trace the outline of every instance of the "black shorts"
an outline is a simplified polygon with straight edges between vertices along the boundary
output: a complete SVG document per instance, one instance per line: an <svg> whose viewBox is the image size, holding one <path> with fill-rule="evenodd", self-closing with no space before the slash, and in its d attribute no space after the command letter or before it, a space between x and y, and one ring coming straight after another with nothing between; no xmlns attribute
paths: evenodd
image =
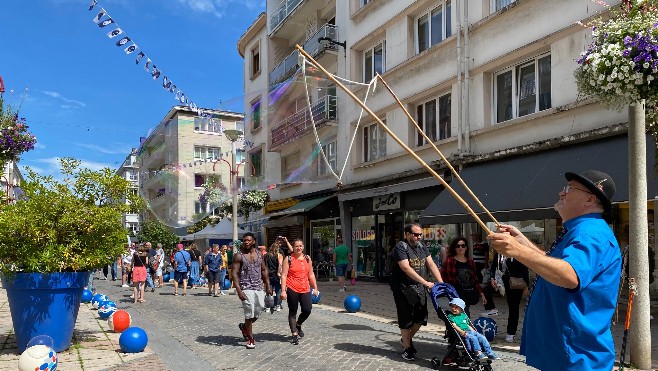
<svg viewBox="0 0 658 371"><path fill-rule="evenodd" d="M414 324L427 325L428 314L427 305L426 303L411 306L399 287L395 289L392 289L393 293L394 301L396 305L398 324L399 328L404 329L410 329Z"/></svg>
<svg viewBox="0 0 658 371"><path fill-rule="evenodd" d="M188 279L188 272L183 272L175 271L174 274L174 280L179 283L182 283L183 281Z"/></svg>
<svg viewBox="0 0 658 371"><path fill-rule="evenodd" d="M209 270L206 272L206 276L208 280L208 282L213 283L219 283L220 275L220 271L215 271Z"/></svg>

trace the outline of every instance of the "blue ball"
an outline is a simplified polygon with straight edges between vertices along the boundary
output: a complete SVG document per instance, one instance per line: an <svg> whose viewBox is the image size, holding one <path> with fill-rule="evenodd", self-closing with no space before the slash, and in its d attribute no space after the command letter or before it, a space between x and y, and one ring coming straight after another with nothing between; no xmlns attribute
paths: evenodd
<svg viewBox="0 0 658 371"><path fill-rule="evenodd" d="M317 298L315 295L314 297L311 291L312 304L313 302L313 304L317 304L319 303L321 298L321 294L318 292Z"/></svg>
<svg viewBox="0 0 658 371"><path fill-rule="evenodd" d="M83 303L88 303L92 301L93 295L91 291L87 289L86 289L84 290L83 291L81 301Z"/></svg>
<svg viewBox="0 0 658 371"><path fill-rule="evenodd" d="M492 341L496 336L498 331L496 322L492 318L486 317L478 317L473 323L476 330L487 338L487 340Z"/></svg>
<svg viewBox="0 0 658 371"><path fill-rule="evenodd" d="M166 273L164 274L163 275L163 281L165 282L169 282L171 278L170 273Z"/></svg>
<svg viewBox="0 0 658 371"><path fill-rule="evenodd" d="M221 288L222 290L226 290L230 289L231 285L231 283L230 279L226 278L225 279L223 283L222 282Z"/></svg>
<svg viewBox="0 0 658 371"><path fill-rule="evenodd" d="M102 305L104 302L109 301L109 299L106 295L100 294L96 294L98 295L94 295L91 302L94 309L99 309Z"/></svg>
<svg viewBox="0 0 658 371"><path fill-rule="evenodd" d="M350 313L354 313L360 310L361 304L361 300L358 296L354 295L348 295L344 300L344 306L346 310Z"/></svg>
<svg viewBox="0 0 658 371"><path fill-rule="evenodd" d="M122 332L119 339L119 344L122 351L126 353L137 353L142 352L145 348L148 342L148 337L146 332L142 329L138 327L131 327Z"/></svg>
<svg viewBox="0 0 658 371"><path fill-rule="evenodd" d="M117 306L115 302L109 300L104 302L103 302L99 308L100 309L107 307L112 307L116 308Z"/></svg>
<svg viewBox="0 0 658 371"><path fill-rule="evenodd" d="M102 306L98 311L99 317L102 319L107 319L117 310L116 306Z"/></svg>

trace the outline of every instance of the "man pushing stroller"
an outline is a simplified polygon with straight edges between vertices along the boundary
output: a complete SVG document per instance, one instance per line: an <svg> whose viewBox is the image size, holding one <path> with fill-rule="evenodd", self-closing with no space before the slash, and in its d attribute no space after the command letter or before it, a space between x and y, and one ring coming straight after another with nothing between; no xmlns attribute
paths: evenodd
<svg viewBox="0 0 658 371"><path fill-rule="evenodd" d="M451 324L459 334L460 336L464 338L464 342L468 350L474 352L476 358L481 360L488 358L492 360L499 359L492 350L488 341L485 336L476 331L476 330L472 325L468 317L464 311L466 304L461 298L453 298L449 304L451 312L447 316Z"/></svg>

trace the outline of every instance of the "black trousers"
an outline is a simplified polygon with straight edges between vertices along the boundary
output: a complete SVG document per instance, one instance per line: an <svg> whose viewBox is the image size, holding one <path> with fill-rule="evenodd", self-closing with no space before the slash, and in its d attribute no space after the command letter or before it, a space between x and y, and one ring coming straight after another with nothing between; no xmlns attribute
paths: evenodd
<svg viewBox="0 0 658 371"><path fill-rule="evenodd" d="M524 290L520 289L510 289L509 280L504 280L505 288L505 292L509 309L508 324L507 330L507 334L512 335L516 334L518 326L520 311L520 305L523 296Z"/></svg>
<svg viewBox="0 0 658 371"><path fill-rule="evenodd" d="M301 327L304 321L310 316L312 309L312 300L310 292L302 293L298 293L288 288L286 289L287 296L287 301L289 310L289 314L288 318L291 332L297 332L297 326ZM301 305L301 313L297 319L297 310Z"/></svg>

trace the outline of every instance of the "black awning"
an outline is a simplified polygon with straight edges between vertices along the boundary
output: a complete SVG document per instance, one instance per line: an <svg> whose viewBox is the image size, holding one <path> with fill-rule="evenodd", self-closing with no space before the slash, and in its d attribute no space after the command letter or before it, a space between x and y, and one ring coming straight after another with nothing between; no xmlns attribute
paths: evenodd
<svg viewBox="0 0 658 371"><path fill-rule="evenodd" d="M580 144L562 147L540 152L526 154L470 166L462 170L460 176L498 221L509 221L558 218L558 214L553 209L553 204L558 200L560 191L566 183L564 172L571 171L577 173L592 169L598 170L608 173L615 180L617 190L612 202L628 201L628 142L626 134ZM441 224L474 222L473 218L460 203L455 200L449 192L442 191L424 211L420 217L422 224ZM658 178L654 170L655 158L655 147L653 138L647 134L647 189L648 200L658 196ZM468 195L459 181L453 180L450 184L481 218L485 222L491 221L477 204Z"/></svg>

